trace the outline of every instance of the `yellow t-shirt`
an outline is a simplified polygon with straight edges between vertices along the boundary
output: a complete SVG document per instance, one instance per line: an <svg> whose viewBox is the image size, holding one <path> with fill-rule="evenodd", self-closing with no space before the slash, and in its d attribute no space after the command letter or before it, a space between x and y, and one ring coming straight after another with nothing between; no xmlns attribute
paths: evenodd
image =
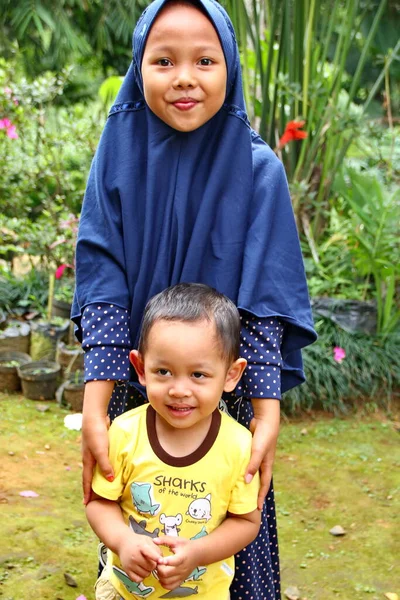
<svg viewBox="0 0 400 600"><path fill-rule="evenodd" d="M108 482L96 467L92 489L100 496L119 503L126 523L137 533L153 537L165 535L184 537L188 539L198 538L211 532L225 519L227 511L234 514L246 514L256 509L259 484L258 476L249 484L244 483L244 475L251 453L251 433L227 415L217 410L213 413L211 426L205 440L195 452L185 457L173 457L166 453L160 445L156 433L154 408L147 404L116 417L109 431L109 456L115 472L114 482ZM139 584L130 581L123 571L118 556L109 551L107 566L107 571L111 582L124 599L141 598L179 598L198 594L204 600L226 599L234 571L234 557L205 566L200 564L179 588L169 591L162 588L154 573Z"/></svg>

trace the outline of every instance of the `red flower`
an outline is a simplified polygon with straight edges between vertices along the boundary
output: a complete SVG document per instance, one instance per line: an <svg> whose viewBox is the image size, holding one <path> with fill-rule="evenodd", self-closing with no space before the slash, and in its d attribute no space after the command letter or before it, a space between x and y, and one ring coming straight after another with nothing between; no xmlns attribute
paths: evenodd
<svg viewBox="0 0 400 600"><path fill-rule="evenodd" d="M291 121L287 123L285 130L279 141L278 147L281 148L289 142L293 140L303 139L308 136L307 132L299 130L304 126L305 122L304 120L302 121Z"/></svg>
<svg viewBox="0 0 400 600"><path fill-rule="evenodd" d="M55 276L56 279L60 279L63 275L64 272L66 268L74 268L73 265L67 264L62 264L56 269Z"/></svg>

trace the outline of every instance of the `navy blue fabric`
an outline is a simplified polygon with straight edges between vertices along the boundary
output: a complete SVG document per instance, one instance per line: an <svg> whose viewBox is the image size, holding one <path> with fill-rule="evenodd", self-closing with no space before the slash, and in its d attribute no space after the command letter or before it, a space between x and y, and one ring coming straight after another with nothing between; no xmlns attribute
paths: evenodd
<svg viewBox="0 0 400 600"><path fill-rule="evenodd" d="M136 347L144 306L149 298L170 285L183 281L207 283L230 297L238 307L260 317L277 316L286 324L282 344L282 393L304 380L300 349L315 340L302 258L283 166L272 151L250 127L245 112L238 51L232 27L224 10L213 0L199 0L217 30L225 54L228 77L225 104L213 118L194 132L175 131L153 114L144 102L140 69L146 37L156 16L167 0L156 0L146 9L135 28L133 60L107 122L92 164L80 222L76 262L76 289L72 317L77 326L77 337L81 339L81 317L86 306L101 301L129 310L131 342Z"/></svg>

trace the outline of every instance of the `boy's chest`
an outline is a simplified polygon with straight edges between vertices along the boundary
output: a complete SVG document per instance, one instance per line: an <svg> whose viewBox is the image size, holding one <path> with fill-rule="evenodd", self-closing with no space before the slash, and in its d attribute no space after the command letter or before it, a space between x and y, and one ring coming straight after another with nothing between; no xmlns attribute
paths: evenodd
<svg viewBox="0 0 400 600"><path fill-rule="evenodd" d="M154 536L160 534L185 537L191 539L208 533L218 526L225 517L228 507L233 479L217 467L215 462L203 461L199 464L178 468L159 462L142 461L140 468L132 466L126 480L121 505L126 520L130 519L132 529L138 528L136 532Z"/></svg>

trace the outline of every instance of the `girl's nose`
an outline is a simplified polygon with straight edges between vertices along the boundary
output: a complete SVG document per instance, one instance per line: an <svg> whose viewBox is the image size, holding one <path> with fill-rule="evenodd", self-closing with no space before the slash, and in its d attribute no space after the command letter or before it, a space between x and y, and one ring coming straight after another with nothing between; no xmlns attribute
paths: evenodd
<svg viewBox="0 0 400 600"><path fill-rule="evenodd" d="M192 70L189 66L185 66L180 68L173 83L173 87L176 89L193 89L197 85L195 77Z"/></svg>

